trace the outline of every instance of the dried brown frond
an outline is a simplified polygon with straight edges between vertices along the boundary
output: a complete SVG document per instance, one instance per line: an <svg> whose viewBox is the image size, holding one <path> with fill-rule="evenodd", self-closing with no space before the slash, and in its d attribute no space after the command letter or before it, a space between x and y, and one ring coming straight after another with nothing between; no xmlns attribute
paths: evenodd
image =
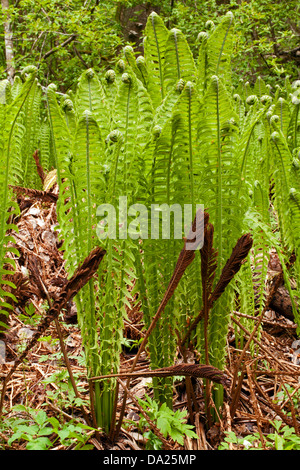
<svg viewBox="0 0 300 470"><path fill-rule="evenodd" d="M213 247L213 241L214 229L213 224L209 223L206 228L204 238L204 242L203 246L200 251L201 259L201 276L202 282L203 292L206 292L208 296L211 294L213 283L215 277L217 265L217 260L218 252Z"/></svg>
<svg viewBox="0 0 300 470"><path fill-rule="evenodd" d="M165 294L163 299L161 303L160 310L162 311L165 307L172 296L182 277L187 267L191 264L195 257L195 253L198 248L202 245L206 228L209 218L209 214L199 209L196 214L187 238L185 240L184 246L180 253L172 276Z"/></svg>
<svg viewBox="0 0 300 470"><path fill-rule="evenodd" d="M42 167L39 160L39 154L38 150L35 150L33 157L35 161L37 169L37 172L41 180L42 184L44 184L44 181L46 176Z"/></svg>
<svg viewBox="0 0 300 470"><path fill-rule="evenodd" d="M208 310L212 307L214 302L221 296L227 286L239 270L244 260L247 256L253 244L253 240L250 234L246 234L241 237L237 242L234 248L230 257L225 265L223 269L219 280L212 294L210 295L206 305L192 322L182 340L182 345L184 345L192 331L193 331L201 319L206 315Z"/></svg>
<svg viewBox="0 0 300 470"><path fill-rule="evenodd" d="M171 366L144 372L128 373L124 373L108 375L90 378L91 381L95 381L112 377L161 377L182 376L208 379L216 383L222 384L225 387L229 387L231 382L230 377L222 371L210 365L198 364L182 363Z"/></svg>
<svg viewBox="0 0 300 470"><path fill-rule="evenodd" d="M61 293L61 296L66 296L67 301L71 300L79 291L93 276L96 272L106 252L105 250L97 246L91 252L85 259L82 264L78 267L72 277L68 281Z"/></svg>
<svg viewBox="0 0 300 470"><path fill-rule="evenodd" d="M23 194L27 196L32 198L39 199L44 202L52 203L56 203L58 198L58 195L49 191L36 190L31 188L26 188L18 186L14 186L10 185L10 187L15 193L19 195Z"/></svg>
<svg viewBox="0 0 300 470"><path fill-rule="evenodd" d="M227 286L239 270L243 262L247 256L253 244L253 240L250 234L248 233L239 238L234 248L230 257L226 263L223 269L219 280L217 284L209 301L211 305L221 296Z"/></svg>

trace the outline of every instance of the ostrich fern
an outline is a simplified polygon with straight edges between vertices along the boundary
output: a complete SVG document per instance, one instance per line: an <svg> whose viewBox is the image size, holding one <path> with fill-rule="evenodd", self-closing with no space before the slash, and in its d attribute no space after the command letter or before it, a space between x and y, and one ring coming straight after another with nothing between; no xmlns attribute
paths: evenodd
<svg viewBox="0 0 300 470"><path fill-rule="evenodd" d="M126 46L115 70L109 70L101 80L90 69L80 76L74 102L56 105L63 121L63 133L59 131L55 116L50 116L52 143L60 173L61 197L60 221L69 266L75 266L80 260L83 247L90 249L97 240L93 231L95 206L104 202L116 205L119 197L126 195L129 204L143 203L150 209L152 205L192 204L194 215L197 204L205 204L214 227L214 248L218 253L217 280L238 238L257 223L265 224L265 229L254 234L254 264L249 260L238 276L236 286L232 282L214 305L208 322L209 360L214 365L222 369L226 356L226 339L230 310L234 307L237 289L240 307L251 315L264 306L264 290L269 250L274 240L268 236L270 224L268 191L271 178L280 178L274 169L274 160L268 160L267 153L276 154L271 136L274 131L269 118L275 113L279 113L281 142L291 131L293 143L297 141L295 112L290 112L288 103L277 93L273 99L267 86L259 77L253 89L247 84L241 84L238 90L231 91L230 56L233 38L233 15L228 13L217 27L209 23L207 31L200 34L201 43L198 60L194 60L184 36L178 29L168 31L157 14L151 13L145 29L145 56L135 59L132 47ZM106 240L107 260L102 265L98 280L85 298L90 304L79 311L92 311L93 324L82 319L82 324L97 331L93 340L96 345L99 337L105 345L103 351L97 346L102 373L108 373L107 364L117 363L121 337L113 341L112 322L122 327L122 319L131 296L131 288L138 292L146 328L150 324L167 286L180 250L180 241L175 239L154 239L150 236L138 245L133 239ZM149 338L149 351L152 368L172 365L176 357L177 337L175 332L184 331L188 322L192 322L202 307L201 262L197 252L193 265L188 268L171 300ZM167 379L154 379L156 399L172 403L172 383ZM203 330L201 324L191 337L203 355ZM297 193L284 182L286 196L297 212ZM90 136L99 141L93 157L87 158L87 151L92 151ZM215 393L216 406L222 405L222 390L219 386ZM281 218L280 189L275 195L277 212ZM107 287L105 295L96 294L104 283ZM298 243L295 236L288 246L290 250ZM108 351L111 343L116 349L112 357ZM256 274L249 285L252 269ZM276 187L281 188L282 181L278 179ZM104 322L100 311L105 312ZM82 157L77 151L82 147Z"/></svg>
<svg viewBox="0 0 300 470"><path fill-rule="evenodd" d="M64 95L57 93L55 85L49 85L45 91L36 81L34 67L26 68L21 78L16 77L12 88L7 80L0 83L0 130L2 215L0 221L1 298L3 312L8 306L5 297L6 251L11 251L8 218L17 209L10 196L8 184L39 184L30 154L39 145L41 163L46 170L56 167L59 192L57 211L62 248L69 276L97 244L106 249L106 255L96 275L75 297L89 377L118 373L124 323L128 311L138 302L148 329L161 304L182 248L182 241L173 236L175 220L170 216L170 236L163 239L160 233L153 233L148 219L148 236L141 240L129 236L126 228L139 226L133 218L143 204L162 230L163 220L159 215L164 204L171 208L191 205L189 225L200 204L207 210L210 220L208 251L213 262L213 276L204 253L198 250L160 316L148 339L148 352L152 369L170 366L176 361L179 345L188 338L203 360L221 369L226 362L226 342L231 310L237 307L249 316L263 311L270 248L276 248L282 265L285 282L294 303L295 319L300 322L286 264L292 252L296 255L293 274L298 283L295 295L299 295L300 271L299 98L300 88L286 80L286 92L277 88L275 95L260 77L253 86L241 81L237 89L232 89L230 60L233 41L234 18L230 12L216 25L207 22L207 30L199 33L199 56L194 58L184 35L179 29L168 30L159 16L152 12L145 27L144 54L136 59L132 46L126 46L114 70L108 70L101 77L89 68L79 78L75 93ZM238 242L250 231L253 235L253 246L243 265L208 309L206 296L208 288L204 273L210 273L209 290L214 293ZM97 424L108 433L111 425L117 383L112 379L101 387L97 381L93 391ZM155 398L171 406L173 389L171 378L153 378ZM105 227L98 222L105 208L114 207L117 220L114 237L104 237ZM223 388L217 384L213 396L217 409L222 405ZM119 203L126 196L126 205L132 209L126 221ZM271 212L278 222L278 233L274 236ZM206 311L204 325L197 322L201 311ZM47 107L45 116L40 107L44 97ZM180 235L186 236L183 226Z"/></svg>
<svg viewBox="0 0 300 470"><path fill-rule="evenodd" d="M0 312L1 318L5 319L12 307L10 303L4 300L9 297L16 300L13 294L5 290L5 285L14 288L14 285L7 279L7 275L11 275L14 269L14 265L13 255L19 255L16 249L13 245L14 239L11 235L11 231L18 229L10 221L12 216L18 214L19 209L17 204L12 199L10 185L18 184L23 175L22 156L21 152L24 135L24 126L23 122L24 114L24 109L31 91L35 84L35 67L28 76L19 93L13 98L11 91L7 82L2 83L2 100L0 106L0 120L1 124L0 149L1 154L0 165L0 194L1 202L0 225ZM5 328L5 322L1 321L0 326Z"/></svg>

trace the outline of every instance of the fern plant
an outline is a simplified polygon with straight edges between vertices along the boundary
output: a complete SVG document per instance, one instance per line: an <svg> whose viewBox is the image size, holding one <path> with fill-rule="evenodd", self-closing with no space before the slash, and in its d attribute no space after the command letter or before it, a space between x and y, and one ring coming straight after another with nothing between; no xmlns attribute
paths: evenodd
<svg viewBox="0 0 300 470"><path fill-rule="evenodd" d="M24 135L23 116L24 108L35 82L35 73L36 69L32 69L20 91L13 99L9 84L5 81L1 83L2 98L0 106L0 120L1 124L0 149L1 153L0 188L1 205L0 222L0 311L1 319L0 326L5 328L6 324L5 320L13 306L5 299L10 298L15 301L16 300L12 292L5 290L6 285L13 290L15 286L7 277L13 273L15 266L13 257L18 255L17 249L13 246L14 240L11 234L11 230L17 230L16 226L11 222L14 215L18 214L19 210L18 205L13 200L10 185L17 185L23 173L22 158L22 144Z"/></svg>
<svg viewBox="0 0 300 470"><path fill-rule="evenodd" d="M183 33L176 29L168 31L159 17L153 12L149 17L145 31L145 56L135 60L132 48L127 46L114 71L108 71L103 79L98 79L90 69L80 77L74 103L63 101L61 108L55 104L52 91L48 91L53 152L59 169L60 193L60 225L65 241L64 247L70 272L82 258L83 247L89 251L97 241L93 228L96 223L92 215L97 204L103 202L116 206L119 197L126 195L127 202L159 208L151 215L158 216L160 205L191 204L194 216L197 204L203 204L209 211L214 228L214 247L218 253L217 280L239 236L248 229L246 213L251 200L250 193L255 189L255 206L263 218L267 210L266 189L270 180L253 171L260 154L262 159L267 145L264 121L272 97L264 99L267 87L259 80L251 98L249 86L233 99L230 83L230 53L233 35L233 16L229 13L216 28L211 23L200 47L198 63L193 58ZM157 239L150 235L139 245L123 236L119 242L108 239L105 244L107 251L107 264L102 263L100 276L84 298L88 308L79 305L79 312L92 312L89 321L84 313L80 313L82 328L87 327L83 335L89 350L97 343L98 331L105 349L99 353L101 366L90 365L91 373L109 373L105 364L118 364L118 339L112 362L108 351L115 335L110 332L113 322L122 329L122 317L131 298L130 289L137 288L146 326L150 325L173 271L180 248L180 241L171 237L165 240ZM149 351L152 369L172 365L176 357L177 339L175 331L183 331L202 309L201 262L198 252L195 261L187 270L174 296L165 308L149 339ZM214 305L206 328L209 340L209 362L220 368L224 367L226 338L230 310L235 302L234 285L230 285ZM260 309L263 304L263 279L266 272L268 245L263 234L254 248L256 261L263 250L263 268L260 272ZM169 379L153 379L156 399L172 403L172 385ZM240 289L240 304L254 314L254 284L252 290ZM199 326L195 343L204 358L203 328ZM239 283L248 282L251 271L249 266L240 272ZM217 407L222 404L222 391L220 386L215 395ZM96 294L105 282L108 287L105 295ZM100 311L105 312L105 321L96 321ZM111 410L108 397L104 405ZM89 329L94 331L88 343ZM171 221L171 232L175 224ZM258 195L259 186L263 192Z"/></svg>
<svg viewBox="0 0 300 470"><path fill-rule="evenodd" d="M35 80L33 68L24 71L25 83L17 78L12 88L6 80L0 84L2 175L2 206L0 258L3 267L7 242L9 207L16 207L10 202L9 184L37 184L30 152L40 146L40 160L46 170L56 167L59 192L57 210L62 248L69 276L94 247L100 244L107 252L97 274L77 295L76 300L89 377L118 373L124 322L128 310L139 301L146 329L150 327L158 311L159 315L148 339L148 352L152 369L172 366L178 357L178 348L183 356L189 343L196 350L202 361L222 369L226 360L226 341L231 309L238 308L249 316L264 312L265 286L270 248L275 246L281 261L285 280L295 306L295 295L292 291L286 262L293 252L296 256L293 274L299 284L300 279L299 190L299 86L289 84L289 93L283 93L278 87L274 95L262 79L258 78L254 86L240 82L238 89L232 89L230 59L233 41L234 16L229 12L216 26L208 21L205 31L199 34L199 56L194 58L183 33L177 29L168 30L159 16L152 12L145 28L144 55L136 58L131 46L125 47L115 69L98 76L90 68L80 76L75 93L61 95L53 84L44 91ZM161 306L182 249L182 241L200 205L209 212L211 226L207 251L196 250L192 261L180 275L180 281L165 304ZM113 422L117 383L112 379L101 386L95 381L92 397L98 426L108 432ZM253 245L248 243L243 266L234 272L237 276L208 304L208 297L217 291L239 240L247 240L249 230L253 235ZM155 400L172 406L173 386L171 378L157 378L153 380ZM164 233L164 207L183 210L186 204L192 209L179 230L174 216L170 215L169 233ZM213 395L217 411L222 404L223 388L216 384ZM278 232L274 235L270 211L278 219ZM40 109L44 99L47 109L46 117ZM112 219L116 221L115 227L108 226ZM147 215L140 216L146 206Z"/></svg>

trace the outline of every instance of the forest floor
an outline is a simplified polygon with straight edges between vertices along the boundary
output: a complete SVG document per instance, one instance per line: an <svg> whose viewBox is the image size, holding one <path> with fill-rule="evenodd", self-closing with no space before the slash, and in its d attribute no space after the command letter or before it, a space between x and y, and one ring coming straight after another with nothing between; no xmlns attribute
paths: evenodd
<svg viewBox="0 0 300 470"><path fill-rule="evenodd" d="M300 388L300 342L297 338L294 321L271 308L266 311L260 328L255 335L248 351L243 352L243 344L239 343L237 334L243 314L239 312L232 312L232 325L229 330L227 347L228 357L225 373L232 379L242 354L246 354L238 375L237 386L225 391L223 411L217 424L209 424L206 415L202 380L196 379L192 381L198 406L194 411L191 420L199 439L186 437L182 446L168 438L164 441L164 448L176 450L216 450L229 432L233 431L242 441L228 443L229 449L245 449L242 443L250 434L259 433L257 446L266 447L266 436L275 431L270 421L278 420L288 426L293 427L298 436L300 431L300 410L299 406ZM61 422L86 423L81 404L92 422L89 403L89 388L83 359L81 337L77 321L75 304L72 300L60 318L60 326L66 350L82 401L76 400L68 382L66 366L61 351L58 332L53 322L46 333L31 350L8 382L3 407L3 423L0 428L0 448L24 450L29 441L21 437L10 444L9 440L14 432L8 423L22 419L29 426L33 423L27 410L45 410L48 418L54 416ZM0 339L0 377L2 383L43 317L47 314L49 298L54 300L67 280L63 257L55 228L57 224L55 198L49 200L33 194L26 195L19 191L18 200L21 212L14 222L18 227L18 233L14 233L16 247L21 255L16 260L16 273L13 278L17 288L15 292L17 301L8 320L9 329ZM87 442L94 450L144 450L146 445L146 439L138 425L142 410L135 399L153 395L148 378L138 377L131 380L125 415L118 439L112 442L105 436L93 430L86 430ZM129 311L125 326L124 336L129 342L139 340L143 335L142 314L136 310ZM188 408L188 398L184 380L180 379L174 382L174 410L184 410ZM125 345L121 360L121 372L129 371L135 352ZM267 287L280 271L276 258L272 256L268 276ZM149 370L148 358L143 353L135 370L141 374ZM62 438L55 441L52 448L67 450L75 447L71 440L66 443ZM245 344L256 321L248 319L249 328L241 332ZM121 408L123 392L120 386L117 418ZM43 287L39 286L35 274L38 270ZM150 420L149 426L156 435L157 429ZM15 405L25 405L23 409Z"/></svg>

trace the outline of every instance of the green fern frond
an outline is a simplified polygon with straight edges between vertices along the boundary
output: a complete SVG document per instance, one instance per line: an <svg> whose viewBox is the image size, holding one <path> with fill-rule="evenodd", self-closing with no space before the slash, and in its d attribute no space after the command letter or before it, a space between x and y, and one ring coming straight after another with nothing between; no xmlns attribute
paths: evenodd
<svg viewBox="0 0 300 470"><path fill-rule="evenodd" d="M137 65L136 60L134 53L134 49L130 46L126 45L123 50L125 59L123 60L126 60L130 70L132 70L135 74L138 79L143 83L143 76L140 70Z"/></svg>
<svg viewBox="0 0 300 470"><path fill-rule="evenodd" d="M233 34L234 18L232 13L228 12L219 24L210 35L207 41L207 58L206 79L207 83L213 75L216 75L222 79L226 85L228 89L230 89L231 83L231 59L233 43Z"/></svg>
<svg viewBox="0 0 300 470"><path fill-rule="evenodd" d="M4 275L13 273L3 268L5 264L11 264L13 272L15 268L13 259L6 255L10 252L16 255L17 251L11 244L14 240L10 233L11 230L17 230L16 226L8 224L9 216L16 215L20 212L17 204L12 201L12 195L9 186L17 183L18 174L13 170L19 167L20 159L20 155L18 155L19 163L13 152L17 147L20 148L20 133L23 129L19 125L22 112L35 80L35 73L29 75L23 86L20 94L9 104L4 104L2 126L3 124L2 133L1 155L0 162L0 199L1 203L0 220L0 286L5 283ZM9 307L5 299L8 294L3 292L1 287L0 300L0 308L4 313Z"/></svg>
<svg viewBox="0 0 300 470"><path fill-rule="evenodd" d="M153 122L153 127L158 126L162 128L167 121L171 118L173 111L174 106L178 99L181 93L185 86L185 82L181 78L178 82L167 94L161 104L156 110Z"/></svg>
<svg viewBox="0 0 300 470"><path fill-rule="evenodd" d="M110 69L105 74L103 82L103 88L105 93L107 106L108 107L110 119L112 119L112 110L115 99L117 92L116 74L114 70Z"/></svg>
<svg viewBox="0 0 300 470"><path fill-rule="evenodd" d="M164 88L167 92L180 80L189 81L194 81L196 77L196 69L194 59L189 46L185 37L181 31L175 28L174 28L169 32L166 44L164 65L163 70Z"/></svg>
<svg viewBox="0 0 300 470"><path fill-rule="evenodd" d="M12 87L9 80L7 79L5 79L0 81L0 106L3 105L9 105L14 98L14 97L12 94Z"/></svg>
<svg viewBox="0 0 300 470"><path fill-rule="evenodd" d="M275 184L275 206L279 219L279 225L283 242L288 247L293 246L293 235L290 217L288 211L288 203L289 193L291 185L289 180L290 176L290 169L292 161L292 156L290 152L285 138L277 123L280 119L276 116L271 117L271 128L276 129L271 135L271 142L274 152L274 158L276 159L273 163L273 176Z"/></svg>
<svg viewBox="0 0 300 470"><path fill-rule="evenodd" d="M268 94L268 90L264 81L261 77L258 77L255 82L253 93L259 97L257 98L261 98L263 95L267 95Z"/></svg>
<svg viewBox="0 0 300 470"><path fill-rule="evenodd" d="M292 108L290 120L288 126L287 134L289 147L291 151L299 146L300 138L300 131L299 118L300 100L298 99L294 99L293 101L292 99L293 108Z"/></svg>
<svg viewBox="0 0 300 470"><path fill-rule="evenodd" d="M164 85L163 66L165 58L165 51L168 35L168 31L164 24L163 20L154 12L149 15L145 29L144 48L144 55L146 62L149 75L148 90L153 102L153 107L156 108L162 101L165 95Z"/></svg>
<svg viewBox="0 0 300 470"><path fill-rule="evenodd" d="M23 185L29 187L41 189L41 182L37 172L35 162L33 158L33 154L38 147L38 141L40 126L40 117L42 93L41 87L36 80L25 103L24 114L24 120L23 120L25 131L24 141L22 150L23 156L24 178Z"/></svg>
<svg viewBox="0 0 300 470"><path fill-rule="evenodd" d="M99 127L100 132L103 139L104 140L110 131L110 115L108 105L107 107L105 92L100 81L92 69L88 69L83 73L79 79L75 97L75 111L78 120L85 110L89 110L95 118Z"/></svg>
<svg viewBox="0 0 300 470"><path fill-rule="evenodd" d="M290 111L288 102L283 98L279 98L274 108L273 113L279 117L280 128L284 136L287 137L287 135L290 119Z"/></svg>
<svg viewBox="0 0 300 470"><path fill-rule="evenodd" d="M76 210L78 234L77 235L77 241L80 248L80 253L81 259L76 260L78 263L83 261L95 246L96 238L93 234L93 229L96 225L96 207L100 202L99 198L103 196L105 189L102 163L104 159L104 150L97 122L90 111L85 111L78 122L75 135L72 154L72 175L76 196Z"/></svg>
<svg viewBox="0 0 300 470"><path fill-rule="evenodd" d="M197 61L197 84L198 90L200 95L203 95L204 92L206 87L207 55L207 43L209 35L205 32L204 31L198 34L198 41L200 41L199 53Z"/></svg>
<svg viewBox="0 0 300 470"><path fill-rule="evenodd" d="M71 135L71 136L75 134L76 130L76 114L74 108L73 102L69 99L65 99L61 104L61 108L65 117L66 123Z"/></svg>
<svg viewBox="0 0 300 470"><path fill-rule="evenodd" d="M40 160L41 165L43 169L47 172L51 170L51 169L54 165L51 159L52 154L51 153L51 144L50 127L48 121L45 120L41 125L39 140Z"/></svg>

